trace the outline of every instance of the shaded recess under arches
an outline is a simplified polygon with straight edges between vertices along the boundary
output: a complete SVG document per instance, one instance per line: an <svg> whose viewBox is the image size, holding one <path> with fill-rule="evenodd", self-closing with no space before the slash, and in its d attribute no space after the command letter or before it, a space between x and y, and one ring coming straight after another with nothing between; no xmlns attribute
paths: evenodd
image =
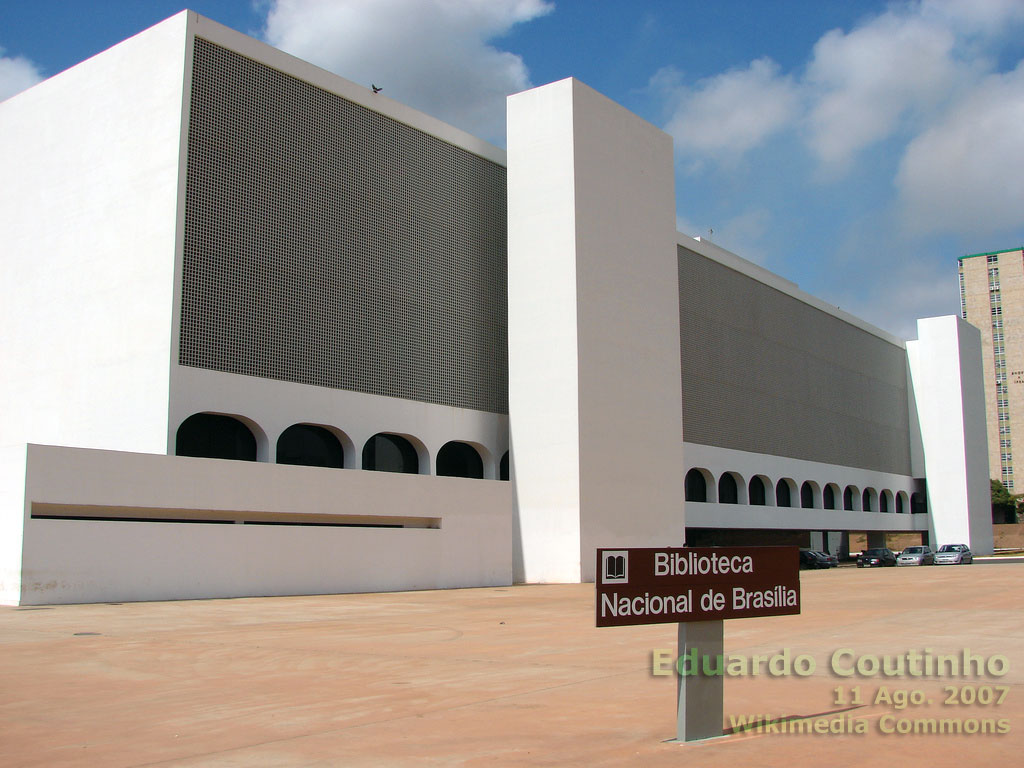
<svg viewBox="0 0 1024 768"><path fill-rule="evenodd" d="M278 464L298 465L334 468L342 468L344 464L344 449L337 437L329 430L321 426L309 424L296 424L287 428L278 438L276 452L276 460Z"/></svg>
<svg viewBox="0 0 1024 768"><path fill-rule="evenodd" d="M859 490L855 487L849 484L845 489L843 495L843 509L847 511L854 511L856 499L859 498L860 494Z"/></svg>
<svg viewBox="0 0 1024 768"><path fill-rule="evenodd" d="M472 446L466 443L458 441L452 441L445 444L437 454L436 463L436 475L441 476L483 479L483 461L478 451Z"/></svg>
<svg viewBox="0 0 1024 768"><path fill-rule="evenodd" d="M753 476L750 481L748 488L749 504L753 505L764 506L767 502L767 494L765 482L760 476Z"/></svg>
<svg viewBox="0 0 1024 768"><path fill-rule="evenodd" d="M838 486L833 483L827 483L823 490L823 509L835 510L837 501Z"/></svg>
<svg viewBox="0 0 1024 768"><path fill-rule="evenodd" d="M192 415L183 421L176 432L175 455L182 456L252 461L257 461L257 440L248 426L238 419L228 415L204 412Z"/></svg>
<svg viewBox="0 0 1024 768"><path fill-rule="evenodd" d="M780 507L791 507L793 492L790 483L793 481L783 478L778 481L776 485L776 505Z"/></svg>
<svg viewBox="0 0 1024 768"><path fill-rule="evenodd" d="M362 469L367 470L414 474L419 474L419 457L415 447L408 439L400 435L388 433L378 433L369 439L364 446L362 453Z"/></svg>
<svg viewBox="0 0 1024 768"><path fill-rule="evenodd" d="M721 504L737 504L739 501L738 484L735 475L731 472L726 472L721 475L718 484L718 502Z"/></svg>
<svg viewBox="0 0 1024 768"><path fill-rule="evenodd" d="M692 468L686 473L684 485L686 501L701 502L707 502L707 480L703 470L696 468Z"/></svg>

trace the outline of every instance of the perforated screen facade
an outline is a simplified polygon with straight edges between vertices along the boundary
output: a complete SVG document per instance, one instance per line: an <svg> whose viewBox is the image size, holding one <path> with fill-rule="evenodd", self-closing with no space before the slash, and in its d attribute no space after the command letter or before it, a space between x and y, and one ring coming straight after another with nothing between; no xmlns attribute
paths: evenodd
<svg viewBox="0 0 1024 768"><path fill-rule="evenodd" d="M196 39L191 90L179 361L183 365L502 413L507 412L506 208L505 168L444 141L202 39Z"/></svg>
<svg viewBox="0 0 1024 768"><path fill-rule="evenodd" d="M909 422L905 350L734 270L681 247L678 251L679 271L684 439L689 442L906 475L910 475Z"/></svg>

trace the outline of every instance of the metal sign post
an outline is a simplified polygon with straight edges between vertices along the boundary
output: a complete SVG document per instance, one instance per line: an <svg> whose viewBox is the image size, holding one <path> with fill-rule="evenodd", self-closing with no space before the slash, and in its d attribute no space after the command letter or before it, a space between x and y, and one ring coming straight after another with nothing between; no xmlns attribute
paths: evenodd
<svg viewBox="0 0 1024 768"><path fill-rule="evenodd" d="M676 737L679 742L699 740L721 736L724 707L724 675L700 675L703 670L697 669L695 674L684 676L680 673L677 677L677 704ZM703 663L701 657L707 656L714 660L718 655L723 653L724 639L724 621L678 622L678 658L686 660L696 656L699 665Z"/></svg>
<svg viewBox="0 0 1024 768"><path fill-rule="evenodd" d="M596 620L597 627L663 623L678 623L677 739L684 742L722 736L724 675L723 664L724 619L794 614L800 613L799 549L795 547L663 548L597 549Z"/></svg>

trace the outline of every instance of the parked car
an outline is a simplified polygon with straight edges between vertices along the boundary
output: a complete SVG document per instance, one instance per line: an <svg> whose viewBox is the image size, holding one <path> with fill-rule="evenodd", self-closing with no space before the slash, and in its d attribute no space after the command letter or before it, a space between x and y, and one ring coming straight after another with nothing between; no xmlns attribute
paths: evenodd
<svg viewBox="0 0 1024 768"><path fill-rule="evenodd" d="M936 565L943 564L969 564L973 562L973 554L967 545L961 544L946 544L941 546L934 556L934 562Z"/></svg>
<svg viewBox="0 0 1024 768"><path fill-rule="evenodd" d="M827 556L819 552L811 550L800 550L800 567L808 569L829 569L831 565Z"/></svg>
<svg viewBox="0 0 1024 768"><path fill-rule="evenodd" d="M897 566L912 566L929 565L934 564L934 553L929 546L921 545L923 546L913 546L905 548L897 559Z"/></svg>
<svg viewBox="0 0 1024 768"><path fill-rule="evenodd" d="M896 565L896 556L889 548L873 548L863 551L857 558L857 567L884 567Z"/></svg>
<svg viewBox="0 0 1024 768"><path fill-rule="evenodd" d="M838 558L836 555L825 552L818 550L810 550L825 558L828 562L830 567L838 567Z"/></svg>

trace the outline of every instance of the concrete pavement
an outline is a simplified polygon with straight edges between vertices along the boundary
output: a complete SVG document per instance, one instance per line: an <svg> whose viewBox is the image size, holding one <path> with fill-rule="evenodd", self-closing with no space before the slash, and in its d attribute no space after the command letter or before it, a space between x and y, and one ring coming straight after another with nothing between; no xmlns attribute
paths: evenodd
<svg viewBox="0 0 1024 768"><path fill-rule="evenodd" d="M673 744L675 679L651 674L653 650L674 650L675 625L595 629L592 585L555 585L402 593L16 608L0 608L0 766L328 766L499 765L788 766L796 760L832 765L997 765L1024 749L1024 595L1024 564L996 568L970 566L802 572L803 615L726 622L725 652L743 660L784 650L813 657L817 669L809 676L726 676L724 726L734 734L690 746ZM830 669L833 653L842 648L841 671L865 657L906 661L907 655L970 654L1005 658L1009 668L999 677L840 677ZM817 717L831 733L795 733L776 724L744 731L736 719L755 715L777 719ZM930 719L961 730L960 734L901 735L899 728L929 728ZM1006 733L965 733L986 723ZM898 708L901 697L918 698L922 704ZM1001 692L1002 704L977 702Z"/></svg>

